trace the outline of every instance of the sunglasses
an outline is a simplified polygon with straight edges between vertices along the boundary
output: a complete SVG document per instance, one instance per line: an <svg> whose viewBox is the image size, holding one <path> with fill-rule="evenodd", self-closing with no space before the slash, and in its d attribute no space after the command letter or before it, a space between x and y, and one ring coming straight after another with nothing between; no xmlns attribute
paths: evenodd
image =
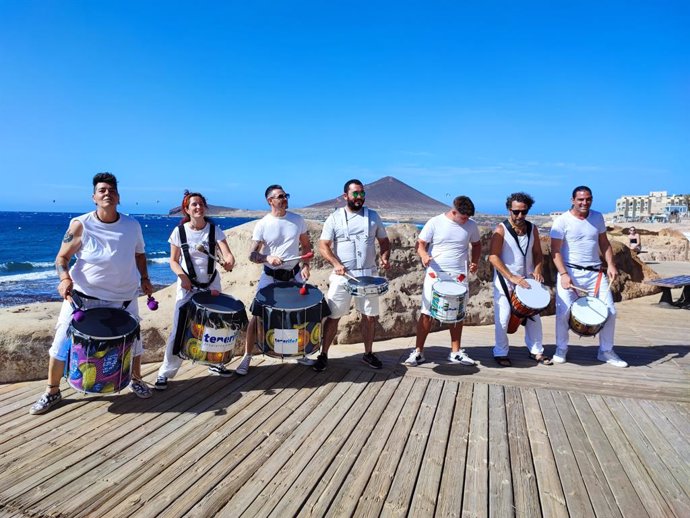
<svg viewBox="0 0 690 518"><path fill-rule="evenodd" d="M277 199L281 200L285 199L286 200L290 198L290 194L286 193L285 194L281 194L274 196L271 197L271 199Z"/></svg>
<svg viewBox="0 0 690 518"><path fill-rule="evenodd" d="M528 210L511 210L512 214L516 216L521 214L526 215L528 214Z"/></svg>
<svg viewBox="0 0 690 518"><path fill-rule="evenodd" d="M365 198L365 191L354 191L356 192L352 192L351 194L353 198Z"/></svg>

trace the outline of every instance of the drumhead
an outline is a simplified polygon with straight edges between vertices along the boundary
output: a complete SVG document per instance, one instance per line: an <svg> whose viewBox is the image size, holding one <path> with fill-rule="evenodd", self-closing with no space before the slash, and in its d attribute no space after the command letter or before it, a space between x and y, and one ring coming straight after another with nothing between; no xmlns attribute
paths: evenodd
<svg viewBox="0 0 690 518"><path fill-rule="evenodd" d="M71 327L72 331L78 334L94 339L105 339L109 340L113 338L124 337L133 333L138 329L139 325L136 319L129 313L123 309L115 308L94 308L84 311L84 318L79 322L72 320Z"/></svg>
<svg viewBox="0 0 690 518"><path fill-rule="evenodd" d="M191 301L198 306L208 310L213 313L218 313L223 314L240 312L244 310L244 304L240 301L226 294L220 294L216 296L213 296L210 291L197 292L191 297Z"/></svg>
<svg viewBox="0 0 690 518"><path fill-rule="evenodd" d="M315 286L310 284L306 284L306 294L301 294L302 283L293 282L276 282L265 287L258 291L255 298L253 306L277 308L284 310L295 310L306 309L320 304L324 298L322 292Z"/></svg>
<svg viewBox="0 0 690 518"><path fill-rule="evenodd" d="M374 285L378 286L387 284L387 279L383 277L373 276L358 276L356 281L352 279L348 279L348 283L354 286L361 285Z"/></svg>
<svg viewBox="0 0 690 518"><path fill-rule="evenodd" d="M605 303L601 300L597 298L588 296L577 299L571 306L571 312L574 317L579 322L586 325L597 325L605 322L608 316L608 309Z"/></svg>
<svg viewBox="0 0 690 518"><path fill-rule="evenodd" d="M518 285L516 288L516 293L519 300L526 306L532 309L542 309L547 307L551 299L551 295L547 287L533 279L525 279L530 286L529 290Z"/></svg>
<svg viewBox="0 0 690 518"><path fill-rule="evenodd" d="M442 280L434 283L432 287L433 290L442 295L451 296L462 296L466 293L467 289L464 285L458 282L452 281Z"/></svg>

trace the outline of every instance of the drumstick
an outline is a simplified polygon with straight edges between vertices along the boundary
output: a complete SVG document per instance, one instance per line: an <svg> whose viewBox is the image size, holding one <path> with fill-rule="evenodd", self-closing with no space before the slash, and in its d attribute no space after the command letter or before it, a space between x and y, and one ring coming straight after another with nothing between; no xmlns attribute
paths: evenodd
<svg viewBox="0 0 690 518"><path fill-rule="evenodd" d="M314 253L310 251L310 252L304 254L300 256L296 256L280 259L284 262L295 260L301 260L310 259L314 257Z"/></svg>
<svg viewBox="0 0 690 518"><path fill-rule="evenodd" d="M361 281L357 278L346 272L344 272L344 275L354 281L358 283Z"/></svg>
<svg viewBox="0 0 690 518"><path fill-rule="evenodd" d="M195 249L199 252L203 254L217 262L219 265L224 266L225 263L218 258L211 255L203 244L200 243L196 245Z"/></svg>
<svg viewBox="0 0 690 518"><path fill-rule="evenodd" d="M571 285L571 288L576 290L577 291L581 292L579 293L585 293L583 294L587 295L590 293L586 289L578 287L574 285Z"/></svg>

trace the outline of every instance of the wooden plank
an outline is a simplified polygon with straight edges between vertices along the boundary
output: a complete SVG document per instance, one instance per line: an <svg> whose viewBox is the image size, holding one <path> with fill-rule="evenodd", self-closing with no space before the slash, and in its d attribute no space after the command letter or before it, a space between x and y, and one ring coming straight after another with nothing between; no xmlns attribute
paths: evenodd
<svg viewBox="0 0 690 518"><path fill-rule="evenodd" d="M317 448L324 439L316 428L320 424L324 424L328 427L334 426L338 420L325 419L340 400L360 378L360 373L351 371L337 383L329 383L327 393L324 398L313 402L311 397L304 406L303 413L294 413L281 427L267 434L261 445L250 453L245 451L246 457L235 470L236 478L224 480L212 487L206 487L198 496L196 505L185 512L185 516L208 516L218 513L222 514L227 513L241 514L253 504L266 486L275 478L280 469L309 437ZM168 508L161 516L177 516L179 511ZM266 449L270 454L265 454Z"/></svg>
<svg viewBox="0 0 690 518"><path fill-rule="evenodd" d="M396 471L407 439L411 433L412 427L428 385L428 380L416 379L412 387L387 443L379 457L375 468L369 477L368 482L361 495L354 513L358 516L378 516L381 511L392 481L392 473Z"/></svg>
<svg viewBox="0 0 690 518"><path fill-rule="evenodd" d="M539 503L539 496L536 481L536 475L533 463L523 405L519 389L512 387L504 387L505 398L507 434L509 447L515 511L515 515L522 518L540 518L542 515Z"/></svg>
<svg viewBox="0 0 690 518"><path fill-rule="evenodd" d="M489 463L488 467L489 477L489 516L496 518L510 517L515 515L514 499L512 488L513 484L511 471L506 409L506 403L504 397L503 387L498 385L489 385Z"/></svg>
<svg viewBox="0 0 690 518"><path fill-rule="evenodd" d="M601 467L602 472L608 482L607 488L611 489L616 504L623 516L630 516L643 518L649 516L645 510L635 488L628 478L616 453L585 397L579 394L570 394L570 398L576 411L589 442L593 447L593 451L598 461L597 465ZM605 482L601 481L602 488ZM590 490L590 499L593 497Z"/></svg>
<svg viewBox="0 0 690 518"><path fill-rule="evenodd" d="M375 376L369 371L359 373L358 379L354 381L329 413L326 422L314 422L314 430L319 436L319 441L310 438L311 432L306 429L308 423L304 423L305 438L311 439L300 444L298 433L294 434L286 444L285 448L294 451L286 460L257 497L245 511L248 516L288 516L294 514L306 497L318 478L333 460L339 448L350 434L382 384L382 380L377 376L379 383L371 383ZM321 465L310 462L322 452L326 457ZM309 487L300 491L299 486L295 487L298 478L305 480ZM272 468L267 462L265 470L269 473ZM308 470L311 463L312 469Z"/></svg>
<svg viewBox="0 0 690 518"><path fill-rule="evenodd" d="M594 516L594 510L588 497L587 488L584 482L565 428L560 416L551 391L537 391L538 398L552 447L568 508L569 514L577 516Z"/></svg>
<svg viewBox="0 0 690 518"><path fill-rule="evenodd" d="M670 402L654 402L654 404L664 416L667 419L674 425L678 433L677 435L690 441L690 419L687 414L683 409L683 405Z"/></svg>
<svg viewBox="0 0 690 518"><path fill-rule="evenodd" d="M616 456L629 480L634 486L635 491L647 513L651 517L671 517L676 516L665 501L664 497L659 491L651 478L645 466L635 452L622 429L602 397L597 395L585 396ZM624 516L629 515L624 510Z"/></svg>
<svg viewBox="0 0 690 518"><path fill-rule="evenodd" d="M625 404L621 399L606 397L605 401L622 429L635 452L641 460L656 486L672 509L678 518L690 516L690 502L683 490L665 464L659 457L653 446L630 413L626 409L627 400Z"/></svg>
<svg viewBox="0 0 690 518"><path fill-rule="evenodd" d="M474 387L472 383L464 382L459 385L455 403L455 407L452 417L450 430L437 502L435 516L441 518L460 516L463 503L463 493L467 455L467 448L469 437L469 428Z"/></svg>
<svg viewBox="0 0 690 518"><path fill-rule="evenodd" d="M399 398L399 403L392 399L403 378L397 376L386 380L366 412L340 449L326 471L313 485L313 490L299 511L300 515L305 517L324 516L328 511L332 503L335 508L338 502L336 495L340 490L353 487L344 482L356 464L358 472L367 469L367 464L373 469L376 456L370 453L382 450L393 422L385 432L381 430L386 426L381 424L387 420L386 412L401 408L405 398ZM320 458L311 462L323 462ZM274 513L280 509L276 507Z"/></svg>
<svg viewBox="0 0 690 518"><path fill-rule="evenodd" d="M472 405L467 452L467 457L462 512L463 517L481 518L488 517L488 442L489 434L488 411L488 385L482 384L475 384Z"/></svg>
<svg viewBox="0 0 690 518"><path fill-rule="evenodd" d="M620 517L621 513L617 505L613 494L593 449L592 439L586 435L585 423L583 423L574 408L571 400L566 393L556 391L551 394L560 417L567 434L583 482L586 487L588 497L596 516ZM598 442L596 447L609 447L608 443ZM602 437L595 436L595 440ZM591 413L586 415L592 418Z"/></svg>
<svg viewBox="0 0 690 518"><path fill-rule="evenodd" d="M444 464L443 462L446 452L452 425L452 417L459 385L458 383L446 381L443 386L436 414L433 420L432 427L419 475L417 485L412 493L412 501L408 515L413 516L434 516Z"/></svg>
<svg viewBox="0 0 690 518"><path fill-rule="evenodd" d="M412 497L415 492L415 488L435 415L443 386L443 380L432 380L427 387L425 395L418 412L410 434L407 438L399 463L380 514L383 517L407 516ZM430 483L426 480L420 483L424 486Z"/></svg>
<svg viewBox="0 0 690 518"><path fill-rule="evenodd" d="M391 442L391 434L400 419L407 419L400 415L403 409L415 404L415 398L410 399L416 382L413 378L403 377L400 382L384 411L381 418L372 429L370 436L360 443L363 447L356 461L356 466L348 473L347 477L335 495L327 512L333 516L349 516L353 515L363 493L373 474L382 454ZM322 517L325 513L319 513L319 505L315 506L313 512L306 504L303 513ZM325 506L324 500L328 499L328 491L325 487L318 501L322 509ZM389 457L394 458L392 454L388 453Z"/></svg>
<svg viewBox="0 0 690 518"><path fill-rule="evenodd" d="M675 451L682 466L685 466L685 470L687 471L688 462L690 462L690 435L685 435L679 432L679 427L683 428L683 422L686 426L690 423L678 419L678 414L673 412L669 413L665 413L655 402L649 401L638 401L639 405L648 417L655 425L665 437L670 447ZM678 425L674 425L674 420ZM686 462L682 462L684 458ZM690 477L685 477L686 480Z"/></svg>

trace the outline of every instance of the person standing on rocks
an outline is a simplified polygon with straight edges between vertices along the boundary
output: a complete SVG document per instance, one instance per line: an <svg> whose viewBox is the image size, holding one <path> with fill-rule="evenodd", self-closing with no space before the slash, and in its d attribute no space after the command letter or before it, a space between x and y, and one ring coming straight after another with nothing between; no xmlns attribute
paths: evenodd
<svg viewBox="0 0 690 518"><path fill-rule="evenodd" d="M489 261L494 268L494 284L493 295L494 301L495 345L492 352L497 363L502 366L512 366L508 356L509 352L508 327L512 311L511 297L516 287L531 288L526 278L531 277L540 283L544 280L542 275L543 255L537 227L527 220L527 214L535 202L529 194L518 192L509 195L507 199L508 219L498 224L492 236L490 244ZM525 319L525 344L529 350L529 355L535 362L552 365L551 359L544 355L542 325L539 313Z"/></svg>
<svg viewBox="0 0 690 518"><path fill-rule="evenodd" d="M329 287L327 301L331 314L326 320L324 326L322 351L312 368L317 371L325 371L328 364L328 350L336 335L339 320L349 312L352 295L347 289L348 275L356 277L374 275L376 268L376 254L375 241L379 243L381 267L389 270L390 243L384 226L379 216L375 211L364 206L366 194L362 182L354 178L346 182L343 189L346 206L333 212L326 220L320 237L319 248L321 255L332 264L334 269L329 279ZM355 296L355 307L361 315L360 323L365 352L361 359L372 368L381 369L383 364L373 352L375 328L379 313L379 295Z"/></svg>
<svg viewBox="0 0 690 518"><path fill-rule="evenodd" d="M580 296L576 288L582 289L603 301L608 309L606 320L599 333L599 343L598 360L621 368L629 365L613 351L616 311L609 286L618 274L611 245L607 237L605 221L602 214L591 209L593 198L591 189L586 186L578 186L573 190L571 209L556 218L550 231L552 256L558 272L556 304L556 351L553 357L553 362L559 364L565 363L568 347L570 310L572 305ZM604 257L607 267L605 271L600 258L600 253Z"/></svg>
<svg viewBox="0 0 690 518"><path fill-rule="evenodd" d="M309 257L300 262L297 258L285 262L282 258L295 257L311 253L312 249L306 223L303 217L287 210L290 195L283 190L282 186L275 184L269 186L265 192L265 197L271 211L258 221L254 229L249 260L254 263L264 265L257 287L257 291L277 281L294 281L302 284L309 279L310 273ZM239 375L246 375L249 369L253 351L257 338L257 316L252 316L247 331L246 338L245 353L235 372Z"/></svg>
<svg viewBox="0 0 690 518"><path fill-rule="evenodd" d="M461 303L464 311L468 281L468 273L477 273L481 252L481 245L478 225L471 218L475 213L475 206L468 196L459 196L454 199L453 206L449 211L432 218L424 225L417 242L417 252L425 269L420 317L417 324L416 347L410 354L404 364L411 366L416 366L426 361L424 354L425 341L431 329L432 319L433 284L440 281L458 282L465 288ZM448 358L449 362L467 365L476 365L461 346L463 324L461 320L449 324L451 340L451 351ZM471 247L471 254L467 252Z"/></svg>
<svg viewBox="0 0 690 518"><path fill-rule="evenodd" d="M61 401L60 382L65 370L65 365L70 349L68 332L73 316L72 296L79 297L83 310L95 308L123 308L139 322L137 298L139 287L148 296L154 292L148 276L144 240L140 224L135 219L116 211L120 200L116 177L110 173L98 173L93 178L93 199L97 210L76 217L71 221L56 258L56 269L60 279L57 289L64 301L58 318L55 337L49 352L49 360L47 389L30 409L30 414L43 414ZM136 338L133 345L132 379L130 385L131 391L141 398L151 398L152 391L141 378L141 356L143 349L141 338ZM68 267L71 257L77 257L73 267Z"/></svg>

